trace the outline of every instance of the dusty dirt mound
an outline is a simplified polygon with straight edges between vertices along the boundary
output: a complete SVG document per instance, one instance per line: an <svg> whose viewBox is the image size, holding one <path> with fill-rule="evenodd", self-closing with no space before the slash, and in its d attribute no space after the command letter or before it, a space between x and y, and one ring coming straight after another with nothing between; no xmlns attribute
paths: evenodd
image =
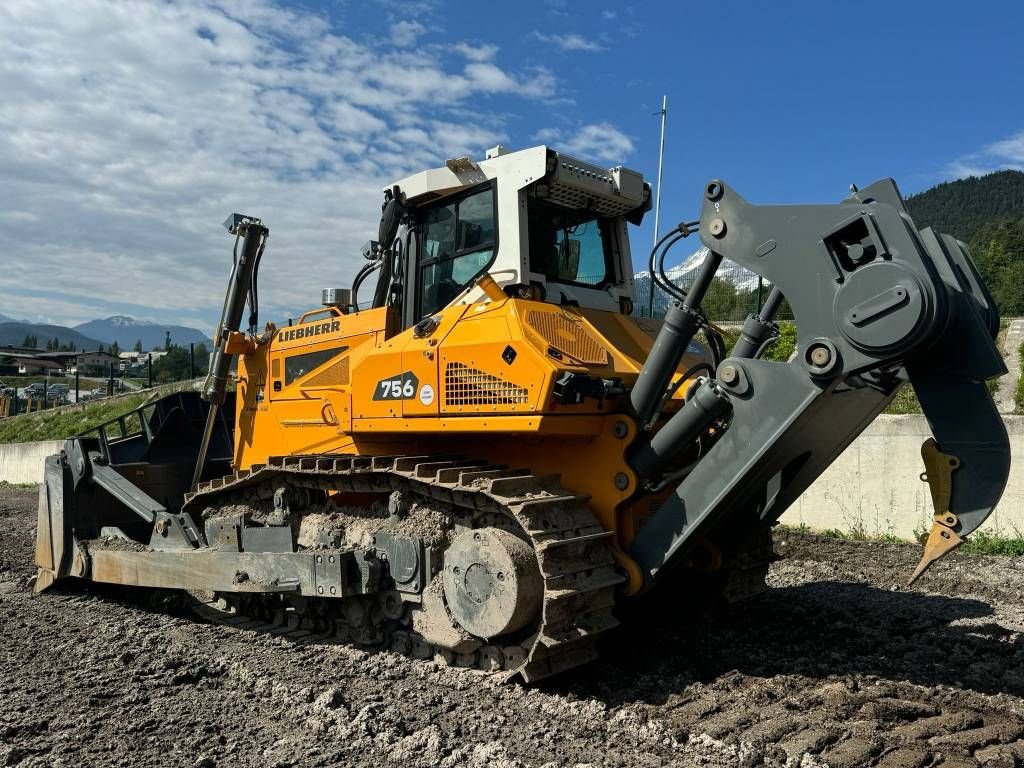
<svg viewBox="0 0 1024 768"><path fill-rule="evenodd" d="M157 595L68 587L38 598L30 594L35 492L0 488L0 765L367 766L663 766L903 766L1016 765L1024 759L1024 660L1021 568L1013 559L959 557L940 564L911 593L893 589L911 570L917 550L896 545L848 543L791 533L776 544L785 559L772 567L770 593L755 603L711 619L698 611L683 592L659 603L657 614L637 618L606 644L604 660L535 688L498 684L475 673L336 645L305 645L282 638L198 623Z"/></svg>

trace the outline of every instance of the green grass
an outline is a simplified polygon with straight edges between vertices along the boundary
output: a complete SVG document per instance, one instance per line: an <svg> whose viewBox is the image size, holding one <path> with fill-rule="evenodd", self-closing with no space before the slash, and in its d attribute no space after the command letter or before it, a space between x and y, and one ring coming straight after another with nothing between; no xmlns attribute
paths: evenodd
<svg viewBox="0 0 1024 768"><path fill-rule="evenodd" d="M10 483L6 481L0 481L0 489L23 489L36 488L38 484L36 483Z"/></svg>
<svg viewBox="0 0 1024 768"><path fill-rule="evenodd" d="M1021 375L1018 381L1016 389L1014 394L1015 398L1015 413L1020 414L1024 414L1024 343L1022 343L1019 349L1021 364Z"/></svg>
<svg viewBox="0 0 1024 768"><path fill-rule="evenodd" d="M1013 556L1019 556L1024 555L1024 539L1018 536L1009 537L984 531L976 531L968 536L959 549L963 552L970 554Z"/></svg>
<svg viewBox="0 0 1024 768"><path fill-rule="evenodd" d="M1006 536L985 531L977 531L968 535L958 551L969 555L1024 556L1024 539L1020 536ZM775 530L784 533L788 532L810 534L839 540L883 542L905 544L910 542L890 534L866 534L863 530L845 531L834 529L816 530L804 524L797 526L779 525ZM914 533L922 545L927 536L927 531L919 530Z"/></svg>
<svg viewBox="0 0 1024 768"><path fill-rule="evenodd" d="M148 394L141 394L88 403L80 409L44 411L0 420L0 443L30 442L34 441L62 439L79 434L135 408L147 400Z"/></svg>
<svg viewBox="0 0 1024 768"><path fill-rule="evenodd" d="M811 534L827 538L850 541L880 541L892 543L908 543L907 541L892 534L869 534L861 528L856 528L850 531L845 531L833 528L820 530L812 528L804 523L797 526L782 524L778 525L775 530L782 533L791 532L805 534Z"/></svg>
<svg viewBox="0 0 1024 768"><path fill-rule="evenodd" d="M887 414L921 414L922 410L921 405L911 385L905 384L898 391L896 395L883 412Z"/></svg>

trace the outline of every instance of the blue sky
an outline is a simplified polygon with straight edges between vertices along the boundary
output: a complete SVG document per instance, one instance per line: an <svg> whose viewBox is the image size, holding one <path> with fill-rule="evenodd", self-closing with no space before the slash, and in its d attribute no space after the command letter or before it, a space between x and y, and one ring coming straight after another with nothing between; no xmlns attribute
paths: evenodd
<svg viewBox="0 0 1024 768"><path fill-rule="evenodd" d="M654 178L656 163L660 95L670 99L662 219L666 225L696 214L702 182L720 176L755 203L841 199L849 185L892 175L908 195L944 180L1006 167L1024 168L1024 69L1018 36L1024 20L1021 2L705 2L589 3L554 0L515 3L232 0L76 0L74 14L59 0L5 0L0 10L0 230L0 314L69 324L117 313L208 328L215 322L228 269L229 241L218 225L232 209L261 215L273 230L260 290L267 315L280 317L316 304L320 286L348 284L359 263L359 246L375 232L380 188L389 181L459 154L478 156L498 141L516 149L544 142L605 164L627 164ZM651 237L651 216L633 237L635 262L643 262Z"/></svg>

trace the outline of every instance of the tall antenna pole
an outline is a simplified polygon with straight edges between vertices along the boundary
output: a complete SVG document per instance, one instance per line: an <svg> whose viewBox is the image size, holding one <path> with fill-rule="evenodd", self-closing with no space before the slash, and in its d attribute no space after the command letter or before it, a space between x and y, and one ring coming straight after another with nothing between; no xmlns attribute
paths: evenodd
<svg viewBox="0 0 1024 768"><path fill-rule="evenodd" d="M654 229L652 242L652 246L657 243L659 236L660 205L665 138L665 131L667 111L667 95L663 95L662 105L660 112L661 120L659 153L657 183L655 208Z"/></svg>
<svg viewBox="0 0 1024 768"><path fill-rule="evenodd" d="M656 114L660 114L661 120L659 153L654 224L652 242L652 249L656 247L659 237L660 206L664 152L666 119L667 115L667 95L663 95L661 110ZM653 309L655 290L654 273L648 276L650 280L649 299L649 314L652 318L655 314Z"/></svg>

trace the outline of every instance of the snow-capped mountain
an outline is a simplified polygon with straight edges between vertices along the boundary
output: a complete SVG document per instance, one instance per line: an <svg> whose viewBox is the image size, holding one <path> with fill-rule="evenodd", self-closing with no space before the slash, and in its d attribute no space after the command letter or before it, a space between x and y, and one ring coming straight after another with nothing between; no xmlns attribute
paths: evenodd
<svg viewBox="0 0 1024 768"><path fill-rule="evenodd" d="M149 350L164 346L166 335L169 331L173 345L186 346L190 343L201 343L210 344L210 338L203 332L194 328L159 323L143 320L137 320L128 316L116 315L102 320L95 320L76 326L75 330L109 344L115 341L122 350L131 350L137 341L141 341L144 350Z"/></svg>
<svg viewBox="0 0 1024 768"><path fill-rule="evenodd" d="M684 289L692 283L708 255L710 250L706 247L701 247L680 263L672 267L666 268L665 272L670 281ZM756 290L759 276L755 273L727 259L722 262L716 273L716 277L730 282L739 290ZM635 278L646 278L650 275L646 270L636 274Z"/></svg>

